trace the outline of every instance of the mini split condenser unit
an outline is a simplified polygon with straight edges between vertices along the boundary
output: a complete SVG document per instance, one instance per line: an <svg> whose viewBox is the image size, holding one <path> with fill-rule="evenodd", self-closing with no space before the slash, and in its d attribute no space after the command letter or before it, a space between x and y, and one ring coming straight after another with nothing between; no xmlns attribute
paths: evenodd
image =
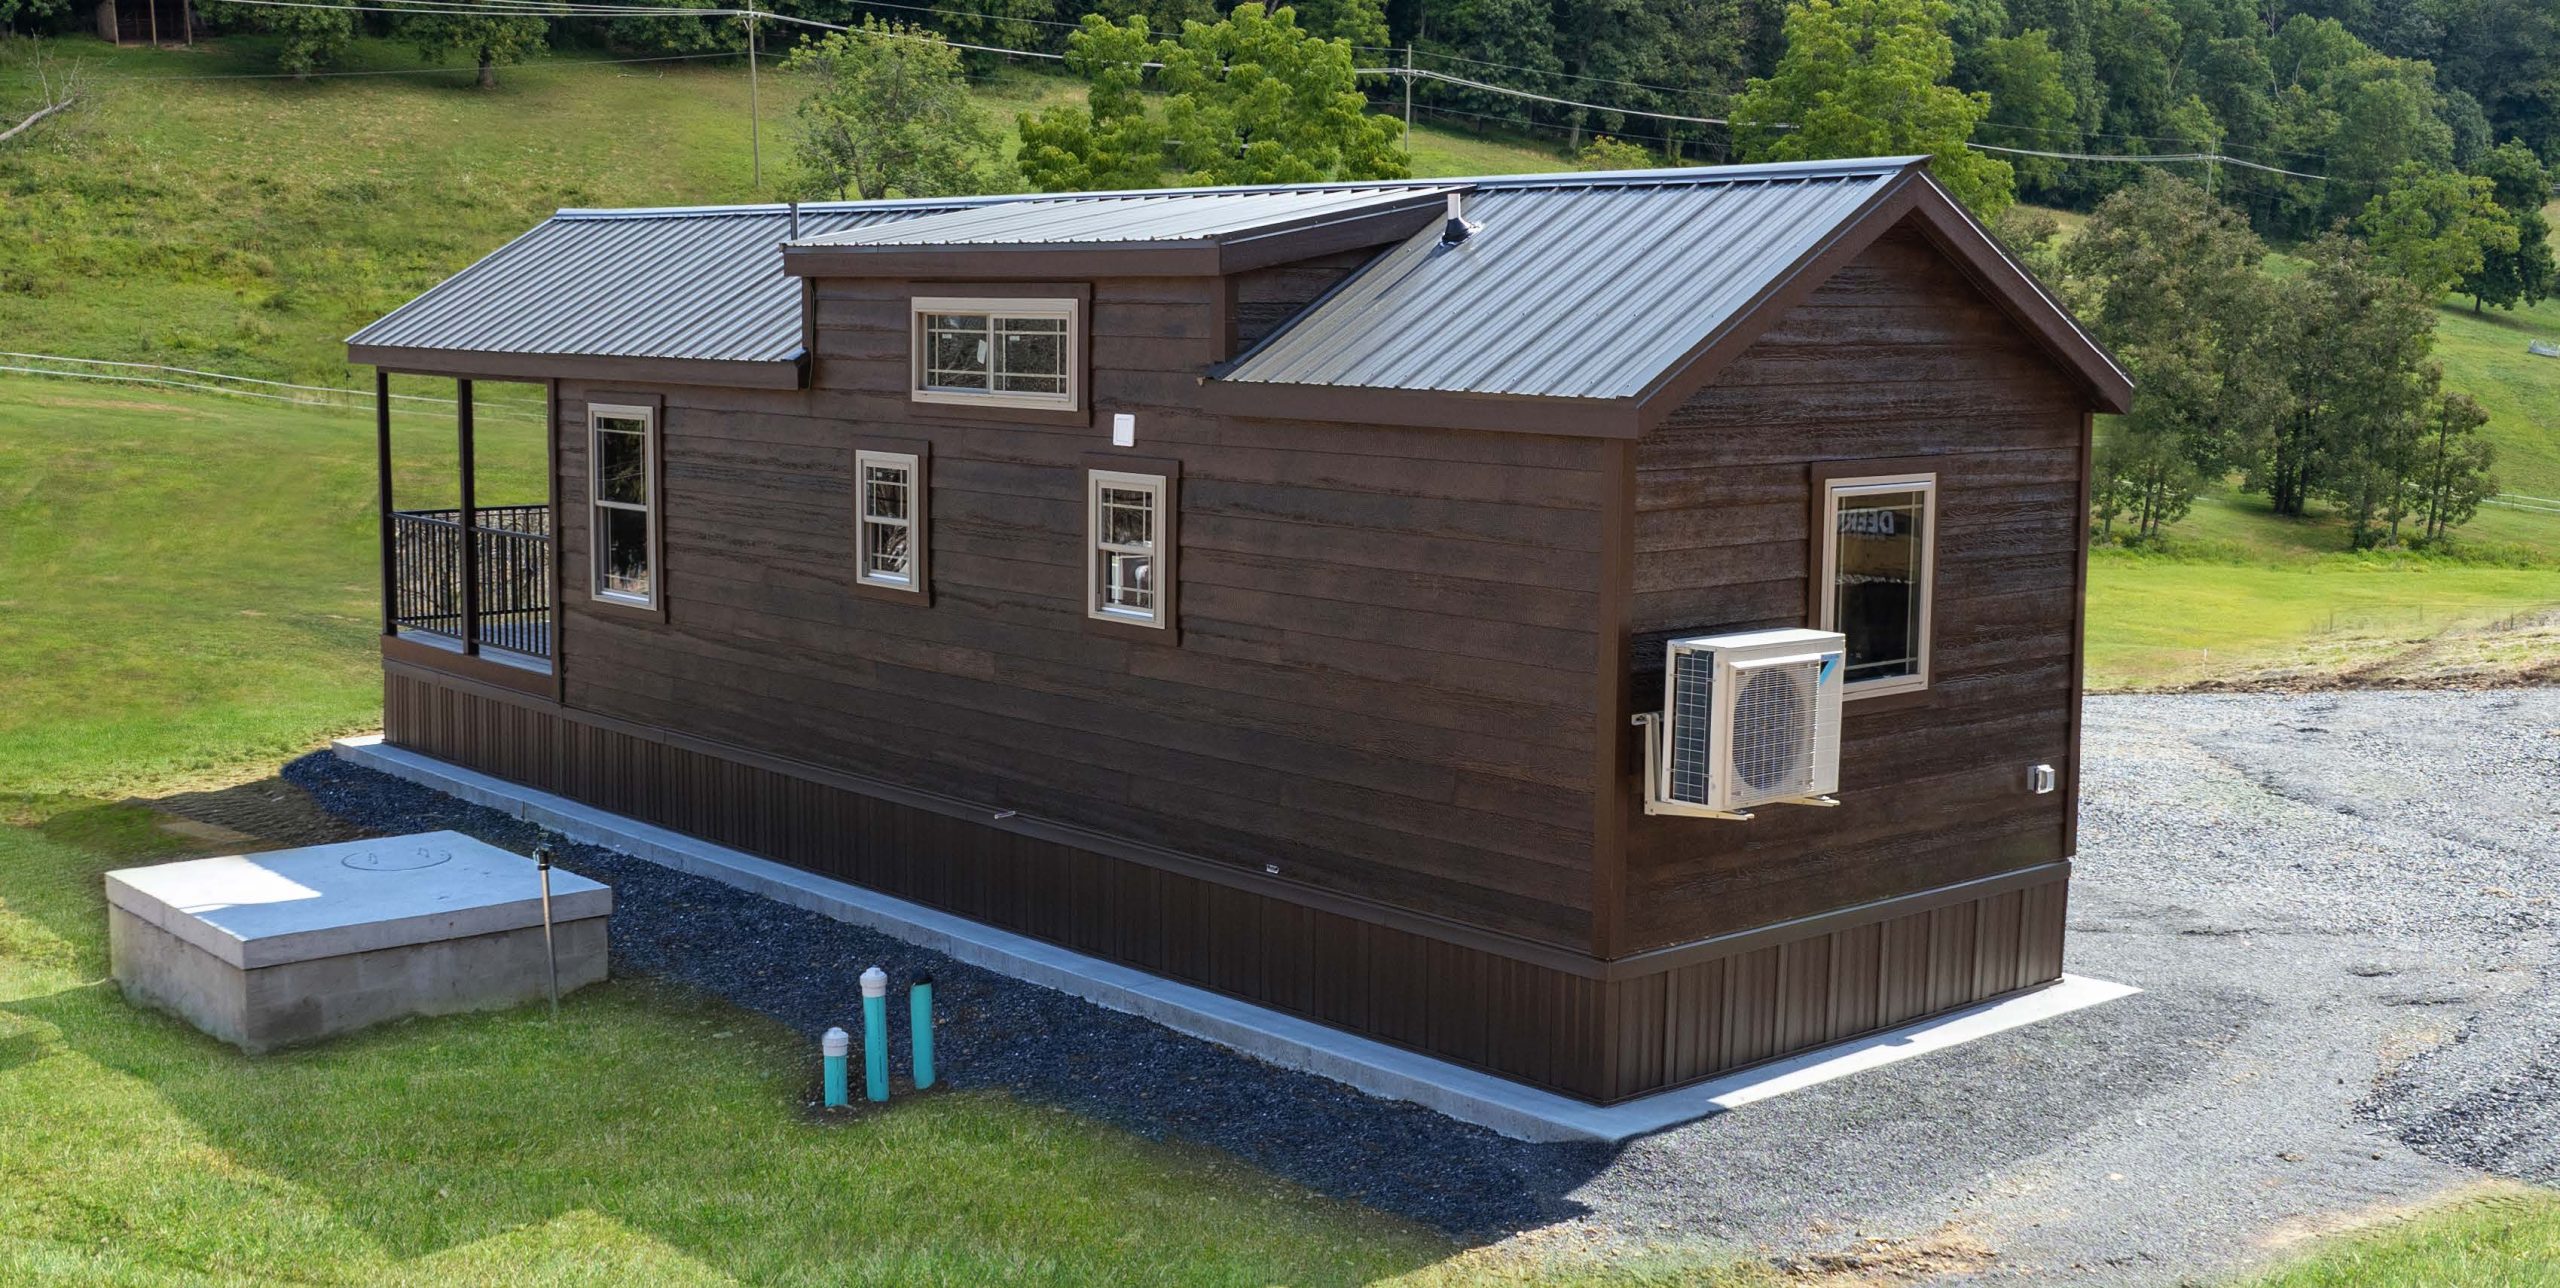
<svg viewBox="0 0 2560 1288"><path fill-rule="evenodd" d="M1664 708L1634 717L1643 730L1647 813L1747 820L1751 807L1772 804L1833 805L1837 779L1845 642L1841 634L1802 628L1674 639L1667 644Z"/></svg>

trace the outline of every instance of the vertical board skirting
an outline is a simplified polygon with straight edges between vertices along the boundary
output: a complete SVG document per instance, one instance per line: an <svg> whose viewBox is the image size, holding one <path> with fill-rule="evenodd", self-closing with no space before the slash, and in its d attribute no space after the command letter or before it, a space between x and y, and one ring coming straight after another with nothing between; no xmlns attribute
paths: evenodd
<svg viewBox="0 0 2560 1288"><path fill-rule="evenodd" d="M1607 980L913 806L584 718L577 713L408 666L386 666L385 729L390 744L1091 954L1586 1100L1613 1104L2059 978L2066 882L2063 878Z"/></svg>

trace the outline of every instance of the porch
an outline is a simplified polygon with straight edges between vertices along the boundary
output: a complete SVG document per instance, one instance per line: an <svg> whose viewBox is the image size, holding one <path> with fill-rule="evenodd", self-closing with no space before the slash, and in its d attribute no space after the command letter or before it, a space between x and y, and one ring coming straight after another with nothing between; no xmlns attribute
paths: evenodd
<svg viewBox="0 0 2560 1288"><path fill-rule="evenodd" d="M454 465L452 490L434 485L451 504L395 505L392 415L395 404L444 401L390 392L390 371L377 371L376 393L383 592L383 645L385 656L538 692L552 688L558 635L553 506L549 499L483 505L479 501L480 445L472 379L454 380L454 431L450 451L430 439L438 461L430 476L442 475L444 458ZM527 472L499 470L497 476L515 497L522 497ZM549 457L548 424L543 431L542 456Z"/></svg>

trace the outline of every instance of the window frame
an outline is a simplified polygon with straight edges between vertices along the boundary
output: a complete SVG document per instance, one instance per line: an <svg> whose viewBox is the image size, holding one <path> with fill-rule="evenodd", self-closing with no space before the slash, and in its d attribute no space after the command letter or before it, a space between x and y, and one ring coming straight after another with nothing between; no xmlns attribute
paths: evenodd
<svg viewBox="0 0 2560 1288"><path fill-rule="evenodd" d="M664 523L663 404L658 398L605 395L587 401L585 504L591 601L664 619L666 601ZM647 501L641 505L604 500L601 474L600 421L606 418L641 421L644 425L643 461ZM600 517L607 509L639 512L645 517L650 590L646 596L606 586L606 527Z"/></svg>
<svg viewBox="0 0 2560 1288"><path fill-rule="evenodd" d="M911 296L909 316L910 344L909 395L912 403L933 406L1074 414L1084 412L1086 399L1084 317L1088 299L1083 292L1053 295ZM1055 319L1064 323L1062 352L1064 392L1056 395L993 390L980 391L932 387L927 382L929 338L928 317L939 315L984 315L992 321L1005 317Z"/></svg>
<svg viewBox="0 0 2560 1288"><path fill-rule="evenodd" d="M1085 474L1085 526L1083 558L1085 564L1084 617L1094 626L1146 639L1174 640L1177 620L1178 470L1169 462L1115 459L1089 462ZM1154 524L1150 549L1154 581L1151 610L1146 614L1106 607L1103 602L1105 556L1115 551L1103 541L1103 495L1106 488L1146 491L1154 497Z"/></svg>
<svg viewBox="0 0 2560 1288"><path fill-rule="evenodd" d="M1847 462L1814 471L1812 505L1813 573L1809 596L1809 619L1817 630L1839 631L1836 591L1839 513L1845 498L1903 492L1921 492L1924 533L1919 546L1920 566L1915 575L1918 602L1914 673L1843 683L1843 702L1898 697L1912 701L1923 700L1932 687L1934 658L1934 599L1938 560L1936 551L1941 511L1941 479L1934 462L1868 462Z"/></svg>
<svg viewBox="0 0 2560 1288"><path fill-rule="evenodd" d="M869 440L855 449L853 483L853 584L855 589L869 596L908 603L922 603L930 600L930 520L929 445L921 441ZM904 521L908 534L908 571L904 580L886 580L872 573L870 560L867 468L877 463L907 470L907 514Z"/></svg>

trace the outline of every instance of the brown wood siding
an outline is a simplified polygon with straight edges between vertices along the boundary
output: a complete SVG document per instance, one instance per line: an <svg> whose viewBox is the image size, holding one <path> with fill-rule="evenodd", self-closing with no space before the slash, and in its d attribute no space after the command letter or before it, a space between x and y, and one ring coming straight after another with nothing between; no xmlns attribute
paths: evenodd
<svg viewBox="0 0 2560 1288"><path fill-rule="evenodd" d="M567 596L561 642L564 697L570 707L1046 818L1494 931L1587 951L1591 936L1596 578L1604 503L1603 445L1582 440L1215 418L1179 406L1219 342L1215 283L1135 279L1091 284L1092 427L968 418L906 401L907 297L956 287L872 281L817 284L817 389L792 394L671 386L663 424L666 623L636 621ZM1138 415L1136 455L1180 461L1179 641L1095 632L1084 618L1084 470L1117 410ZM852 451L876 437L930 441L930 607L851 594ZM561 454L563 567L586 561L585 444L572 438ZM598 387L563 381L564 424Z"/></svg>
<svg viewBox="0 0 2560 1288"><path fill-rule="evenodd" d="M1845 919L1722 955L1662 962L1611 976L1601 962L1542 962L1122 857L857 789L824 772L566 710L549 701L394 662L386 666L385 731L394 745L1028 935L1580 1098L1615 1102L2042 982L2060 971L2064 883L2060 878L1898 915Z"/></svg>
<svg viewBox="0 0 2560 1288"><path fill-rule="evenodd" d="M1940 476L1932 683L1924 702L1846 709L1838 809L1771 806L1747 824L1630 815L1623 915L1625 948L1638 951L2065 858L2074 793L2030 794L2027 766L2050 762L2069 774L2076 668L2085 392L1917 233L1899 229L1874 244L1637 445L1631 705L1660 702L1660 642L1669 636L1807 624L1810 463L1925 457ZM1980 993L1932 986L1932 999Z"/></svg>
<svg viewBox="0 0 2560 1288"><path fill-rule="evenodd" d="M1234 336L1230 357L1269 335L1383 252L1383 248L1368 248L1235 274L1226 282L1229 295L1228 313Z"/></svg>

